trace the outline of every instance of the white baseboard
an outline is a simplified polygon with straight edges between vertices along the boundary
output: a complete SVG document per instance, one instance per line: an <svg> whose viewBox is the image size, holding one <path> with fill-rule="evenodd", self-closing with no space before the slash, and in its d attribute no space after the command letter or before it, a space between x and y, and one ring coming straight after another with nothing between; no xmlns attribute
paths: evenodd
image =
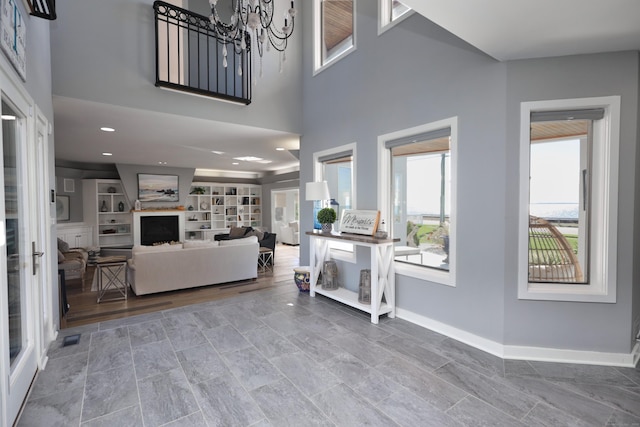
<svg viewBox="0 0 640 427"><path fill-rule="evenodd" d="M522 346L506 345L471 333L398 307L395 312L397 317L426 328L491 354L504 359L523 360L599 365L623 367L634 367L640 359L640 343L636 344L630 353L615 353L588 351Z"/></svg>

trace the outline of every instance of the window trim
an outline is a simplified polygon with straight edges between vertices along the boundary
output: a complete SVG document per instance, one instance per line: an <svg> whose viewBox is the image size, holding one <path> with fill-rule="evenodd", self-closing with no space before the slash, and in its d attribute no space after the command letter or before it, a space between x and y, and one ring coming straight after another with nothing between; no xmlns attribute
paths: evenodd
<svg viewBox="0 0 640 427"><path fill-rule="evenodd" d="M533 300L616 303L617 253L618 189L619 140L620 136L620 96L602 97L525 102L521 103L520 124L520 182L518 244L518 299ZM605 114L603 119L593 122L594 145L593 160L591 231L590 263L591 275L589 284L529 283L528 278L528 225L530 142L531 112L590 108L604 108Z"/></svg>
<svg viewBox="0 0 640 427"><path fill-rule="evenodd" d="M314 181L320 181L324 179L323 174L324 159L345 155L346 152L351 152L352 160L351 177L352 209L357 209L357 183L355 170L357 170L357 145L355 142L313 153L313 175ZM356 263L356 254L352 244L346 244L343 242L339 242L332 248L332 242L329 242L330 253L332 258L352 263ZM340 222L340 217L336 219ZM351 249L347 249L349 246Z"/></svg>
<svg viewBox="0 0 640 427"><path fill-rule="evenodd" d="M450 141L451 183L451 202L449 220L450 245L449 256L449 272L442 270L394 261L396 274L398 274L452 287L456 287L457 249L457 183L458 179L457 164L458 116L449 118L378 136L378 190L381 219L384 219L390 230L392 226L389 220L392 216L391 205L391 150L386 147L386 142L447 128L451 129Z"/></svg>
<svg viewBox="0 0 640 427"><path fill-rule="evenodd" d="M391 8L389 8L389 3L393 0L378 0L378 37L384 33L409 17L415 13L415 10L411 9L396 19L392 21L391 14Z"/></svg>
<svg viewBox="0 0 640 427"><path fill-rule="evenodd" d="M313 0L312 17L313 15L313 76L315 76L329 67L338 62L345 57L356 50L357 46L357 21L356 17L357 5L357 0L353 0L353 19L352 46L346 48L339 54L324 63L322 57L322 28L321 21L322 17L321 8L321 4L323 0Z"/></svg>

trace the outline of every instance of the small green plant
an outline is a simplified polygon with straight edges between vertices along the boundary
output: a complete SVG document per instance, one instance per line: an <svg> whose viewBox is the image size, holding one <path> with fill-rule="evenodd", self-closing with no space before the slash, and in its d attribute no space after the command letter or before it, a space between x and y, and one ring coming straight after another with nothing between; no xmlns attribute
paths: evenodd
<svg viewBox="0 0 640 427"><path fill-rule="evenodd" d="M322 224L331 224L335 222L337 217L335 210L332 208L324 208L320 210L319 210L317 214L317 218L319 223Z"/></svg>

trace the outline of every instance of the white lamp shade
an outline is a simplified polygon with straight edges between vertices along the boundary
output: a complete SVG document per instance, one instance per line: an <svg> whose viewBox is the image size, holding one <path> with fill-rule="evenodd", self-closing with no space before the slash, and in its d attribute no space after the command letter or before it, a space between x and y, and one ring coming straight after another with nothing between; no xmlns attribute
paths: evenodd
<svg viewBox="0 0 640 427"><path fill-rule="evenodd" d="M325 200L329 200L330 196L328 186L326 181L321 181L317 182L307 182L306 184L305 199L308 201Z"/></svg>

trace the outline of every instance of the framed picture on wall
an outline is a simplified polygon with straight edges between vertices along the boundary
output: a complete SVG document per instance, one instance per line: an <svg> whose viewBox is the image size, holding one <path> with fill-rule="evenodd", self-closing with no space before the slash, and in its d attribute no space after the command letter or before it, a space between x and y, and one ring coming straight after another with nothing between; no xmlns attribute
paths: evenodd
<svg viewBox="0 0 640 427"><path fill-rule="evenodd" d="M169 175L147 174L140 173L138 176L138 199L142 202L175 202L179 201L178 190L178 175Z"/></svg>
<svg viewBox="0 0 640 427"><path fill-rule="evenodd" d="M62 196L58 195L56 198L56 219L59 221L70 221L70 210L69 206L70 200L69 196Z"/></svg>

